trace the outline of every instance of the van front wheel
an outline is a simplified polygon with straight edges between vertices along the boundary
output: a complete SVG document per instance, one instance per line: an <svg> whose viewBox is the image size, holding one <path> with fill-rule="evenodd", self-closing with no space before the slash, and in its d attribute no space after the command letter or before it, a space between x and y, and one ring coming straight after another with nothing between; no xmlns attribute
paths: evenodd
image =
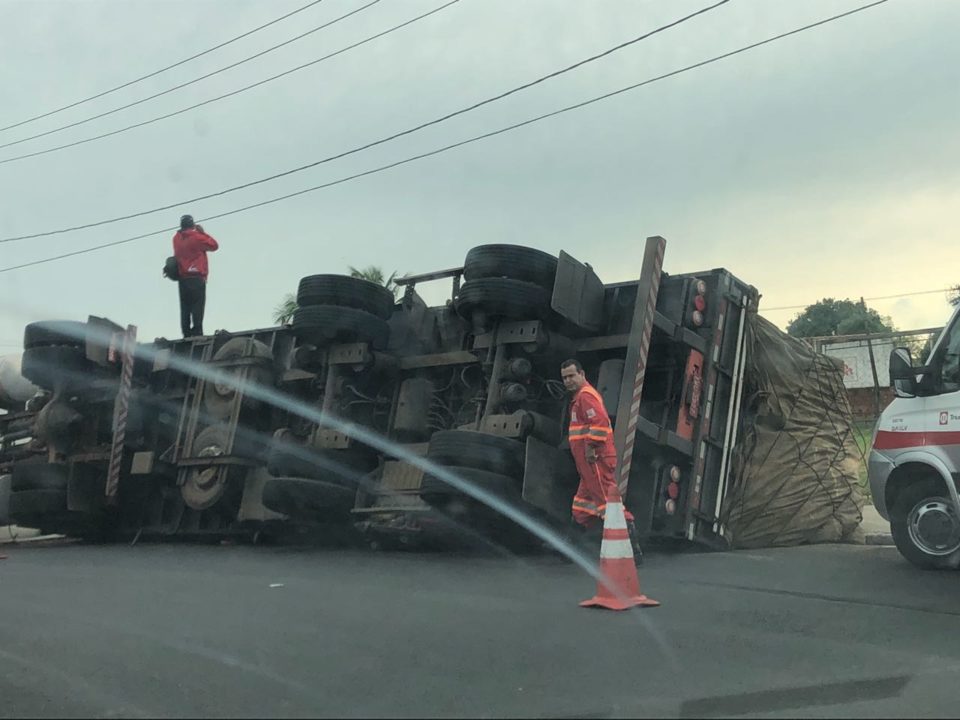
<svg viewBox="0 0 960 720"><path fill-rule="evenodd" d="M897 500L891 519L891 530L895 544L902 555L913 564L924 569L950 569L960 567L960 518L950 498L938 483L925 482L906 488Z"/></svg>

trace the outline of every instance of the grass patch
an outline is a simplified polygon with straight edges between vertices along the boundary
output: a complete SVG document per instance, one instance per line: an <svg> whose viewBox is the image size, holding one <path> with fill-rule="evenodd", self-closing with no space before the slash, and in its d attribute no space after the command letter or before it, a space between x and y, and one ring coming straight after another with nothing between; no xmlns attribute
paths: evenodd
<svg viewBox="0 0 960 720"><path fill-rule="evenodd" d="M853 431L854 439L858 446L860 457L859 474L858 479L860 485L863 489L868 502L872 502L869 483L867 475L867 460L869 456L872 435L875 421L868 420L866 421L857 421L853 423Z"/></svg>

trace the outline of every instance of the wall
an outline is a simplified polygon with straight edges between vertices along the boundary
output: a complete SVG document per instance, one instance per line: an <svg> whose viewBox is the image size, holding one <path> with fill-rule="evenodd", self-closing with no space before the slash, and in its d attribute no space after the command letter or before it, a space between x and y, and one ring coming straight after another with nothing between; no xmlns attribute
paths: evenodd
<svg viewBox="0 0 960 720"><path fill-rule="evenodd" d="M832 343L824 342L820 351L829 356L842 360L844 364L844 384L847 389L866 388L874 388L874 381L870 363L869 350L865 340ZM895 346L893 340L871 340L879 385L883 388L889 385L889 355Z"/></svg>
<svg viewBox="0 0 960 720"><path fill-rule="evenodd" d="M875 410L875 399L874 390L871 386L870 388L847 388L847 393L853 412L853 416L857 419L873 419L878 416ZM893 389L887 386L880 388L880 413L888 406L895 396Z"/></svg>

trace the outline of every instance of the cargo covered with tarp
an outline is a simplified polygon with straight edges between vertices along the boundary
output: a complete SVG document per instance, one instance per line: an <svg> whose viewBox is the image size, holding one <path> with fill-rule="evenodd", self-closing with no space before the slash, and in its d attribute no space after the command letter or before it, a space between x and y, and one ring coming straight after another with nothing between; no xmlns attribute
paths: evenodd
<svg viewBox="0 0 960 720"><path fill-rule="evenodd" d="M805 343L787 335L763 318L753 314L746 330L747 363L738 448L733 465L733 481L725 499L722 514L727 530L727 538L733 548L757 548L847 541L860 525L866 493L859 483L860 450L855 440L851 408L845 391L841 366L833 359L817 353Z"/></svg>

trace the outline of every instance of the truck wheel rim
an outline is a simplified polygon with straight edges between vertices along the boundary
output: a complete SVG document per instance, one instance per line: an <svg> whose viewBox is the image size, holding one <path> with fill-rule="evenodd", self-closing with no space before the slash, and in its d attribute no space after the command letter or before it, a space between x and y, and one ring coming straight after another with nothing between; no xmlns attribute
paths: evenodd
<svg viewBox="0 0 960 720"><path fill-rule="evenodd" d="M907 524L911 541L926 554L934 556L944 556L949 555L960 549L960 520L950 502L942 498L927 498L916 504L909 514Z"/></svg>
<svg viewBox="0 0 960 720"><path fill-rule="evenodd" d="M215 382L213 386L216 393L223 398L228 398L232 396L236 390L234 383L238 381L237 373L228 371L226 371L230 379L222 382Z"/></svg>
<svg viewBox="0 0 960 720"><path fill-rule="evenodd" d="M205 468L193 468L188 475L186 482L181 489L181 494L187 505L196 510L203 510L209 508L219 500L225 489L225 484L222 479L218 481L218 468L214 466ZM223 449L217 445L210 445L200 450L197 454L198 457L218 457L224 454Z"/></svg>

